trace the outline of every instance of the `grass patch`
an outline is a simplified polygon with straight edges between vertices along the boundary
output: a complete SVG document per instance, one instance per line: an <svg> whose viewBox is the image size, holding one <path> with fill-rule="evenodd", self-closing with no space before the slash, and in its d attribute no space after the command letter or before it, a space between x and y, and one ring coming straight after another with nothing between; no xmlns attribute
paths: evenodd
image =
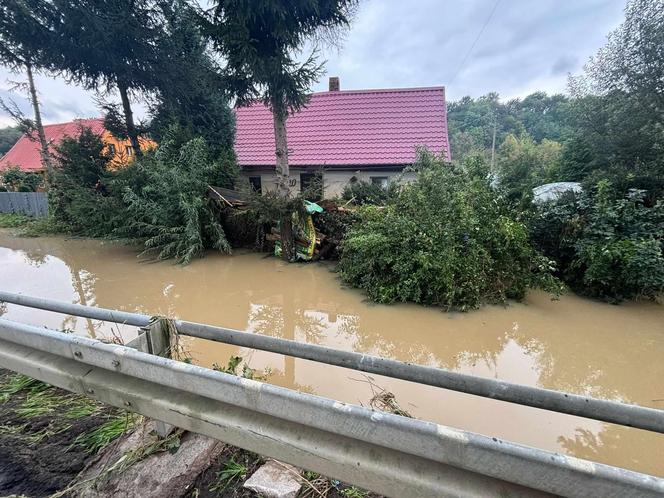
<svg viewBox="0 0 664 498"><path fill-rule="evenodd" d="M61 407L69 402L69 396L60 396L52 390L47 388L47 389L35 392L29 392L24 402L16 409L16 413L21 417L30 418L38 417L55 413Z"/></svg>
<svg viewBox="0 0 664 498"><path fill-rule="evenodd" d="M353 486L351 486L341 490L341 494L346 498L365 498L369 495L367 492Z"/></svg>
<svg viewBox="0 0 664 498"><path fill-rule="evenodd" d="M73 401L72 406L65 412L65 417L69 419L75 420L92 415L100 411L101 407L99 403L87 397L76 397Z"/></svg>
<svg viewBox="0 0 664 498"><path fill-rule="evenodd" d="M35 393L43 391L49 388L48 385L36 379L20 374L13 374L6 377L6 381L0 384L0 403L6 403L11 396L23 391L27 391L31 393Z"/></svg>
<svg viewBox="0 0 664 498"><path fill-rule="evenodd" d="M0 228L16 228L24 226L31 222L33 218L24 215L13 213L0 213Z"/></svg>
<svg viewBox="0 0 664 498"><path fill-rule="evenodd" d="M83 447L85 451L91 454L96 454L104 448L110 443L136 424L138 417L127 412L109 416L105 423L91 431L80 435L75 439L74 444Z"/></svg>
<svg viewBox="0 0 664 498"><path fill-rule="evenodd" d="M37 443L50 436L56 435L72 427L66 421L74 421L93 416L103 416L104 405L89 397L62 391L38 380L22 374L14 373L0 377L0 403L7 403L14 395L22 395L16 402L15 414L22 419L32 419L42 417L53 417L53 422L46 428L32 434L26 429L31 424L0 426L0 435L16 434L28 443ZM138 417L126 412L114 412L107 415L105 422L93 429L78 435L72 444L82 447L87 453L94 454L98 452L130 428L134 426Z"/></svg>
<svg viewBox="0 0 664 498"><path fill-rule="evenodd" d="M230 486L240 481L244 481L248 472L248 467L245 465L235 460L235 457L231 457L229 461L225 463L224 467L217 473L217 477L215 483L208 489L212 492L220 493Z"/></svg>
<svg viewBox="0 0 664 498"><path fill-rule="evenodd" d="M20 214L10 213L0 213L0 228L8 228L17 229L16 234L20 236L31 237L36 237L45 235L64 234L71 233L71 229L66 225L57 221L51 216L36 218Z"/></svg>
<svg viewBox="0 0 664 498"><path fill-rule="evenodd" d="M66 234L70 233L71 231L68 226L56 221L53 217L49 216L48 217L36 218L32 220L21 228L19 235L27 237L36 237L45 235Z"/></svg>

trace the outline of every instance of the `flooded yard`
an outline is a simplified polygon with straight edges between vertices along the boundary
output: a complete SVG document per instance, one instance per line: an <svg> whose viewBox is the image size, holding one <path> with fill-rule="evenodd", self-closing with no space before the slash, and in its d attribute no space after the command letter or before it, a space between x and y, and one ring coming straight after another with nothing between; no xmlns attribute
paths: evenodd
<svg viewBox="0 0 664 498"><path fill-rule="evenodd" d="M414 305L385 306L368 303L360 292L344 288L330 266L318 264L287 264L260 254L212 255L183 268L170 263L139 263L132 249L97 241L56 238L20 239L0 230L0 289L29 295L150 314L159 314L375 355L482 376L664 409L664 306L649 301L615 306L567 295L554 302L544 293L532 292L524 303L487 307L467 313L449 313ZM417 417L526 444L657 475L664 476L664 436L646 432L379 377L373 382L395 393L400 405ZM361 373L263 352L194 339L185 342L197 364L225 364L231 355L242 355L253 369L271 369L269 382L344 401L367 404L372 395L371 387ZM137 333L130 327L112 327L97 321L6 305L0 308L1 317L31 324L70 329L96 338L118 333L129 339Z"/></svg>

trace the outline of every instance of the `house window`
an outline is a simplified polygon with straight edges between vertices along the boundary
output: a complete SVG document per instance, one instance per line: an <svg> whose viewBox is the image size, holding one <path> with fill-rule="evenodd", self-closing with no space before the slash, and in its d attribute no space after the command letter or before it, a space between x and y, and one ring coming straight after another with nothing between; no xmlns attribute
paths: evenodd
<svg viewBox="0 0 664 498"><path fill-rule="evenodd" d="M384 176L374 176L370 177L371 182L373 185L377 185L384 189L387 189L388 185L388 177Z"/></svg>
<svg viewBox="0 0 664 498"><path fill-rule="evenodd" d="M308 201L317 201L322 199L323 195L323 180L322 173L317 172L315 173L304 173L300 174L300 190Z"/></svg>
<svg viewBox="0 0 664 498"><path fill-rule="evenodd" d="M261 176L251 176L253 177L249 177L249 182L251 187L254 192L262 193L262 180Z"/></svg>
<svg viewBox="0 0 664 498"><path fill-rule="evenodd" d="M106 146L108 146L108 150L111 156L116 154L116 148L114 144L110 143Z"/></svg>
<svg viewBox="0 0 664 498"><path fill-rule="evenodd" d="M134 155L134 151L133 146L129 145L128 145L126 146L125 147L125 152L127 156L132 156Z"/></svg>

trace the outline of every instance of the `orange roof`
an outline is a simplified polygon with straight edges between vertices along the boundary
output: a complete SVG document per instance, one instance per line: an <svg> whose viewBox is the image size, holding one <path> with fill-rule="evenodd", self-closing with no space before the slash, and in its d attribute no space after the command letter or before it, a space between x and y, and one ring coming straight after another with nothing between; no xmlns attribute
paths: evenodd
<svg viewBox="0 0 664 498"><path fill-rule="evenodd" d="M0 160L0 170L18 166L23 171L30 172L43 170L40 153L40 146L37 138L33 139L25 133L4 156ZM57 145L67 136L73 138L78 136L82 127L90 128L95 134L102 134L104 131L103 120L99 118L95 119L79 119L72 122L48 125L44 126L44 131L48 144Z"/></svg>

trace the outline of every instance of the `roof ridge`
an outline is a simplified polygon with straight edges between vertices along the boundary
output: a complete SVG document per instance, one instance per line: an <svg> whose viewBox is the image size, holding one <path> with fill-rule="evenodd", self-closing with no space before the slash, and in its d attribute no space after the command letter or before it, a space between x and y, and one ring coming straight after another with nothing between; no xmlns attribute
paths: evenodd
<svg viewBox="0 0 664 498"><path fill-rule="evenodd" d="M86 121L99 121L103 122L103 118L101 117L98 117L94 118L76 118L73 120L65 122L55 123L54 123L43 125L44 128L58 126L63 126L72 124L76 124L77 122Z"/></svg>
<svg viewBox="0 0 664 498"><path fill-rule="evenodd" d="M414 87L392 88L359 89L353 90L344 90L328 91L314 92L310 95L333 95L338 94L367 93L403 93L410 92L433 91L441 91L445 92L445 86L431 86L427 87Z"/></svg>

